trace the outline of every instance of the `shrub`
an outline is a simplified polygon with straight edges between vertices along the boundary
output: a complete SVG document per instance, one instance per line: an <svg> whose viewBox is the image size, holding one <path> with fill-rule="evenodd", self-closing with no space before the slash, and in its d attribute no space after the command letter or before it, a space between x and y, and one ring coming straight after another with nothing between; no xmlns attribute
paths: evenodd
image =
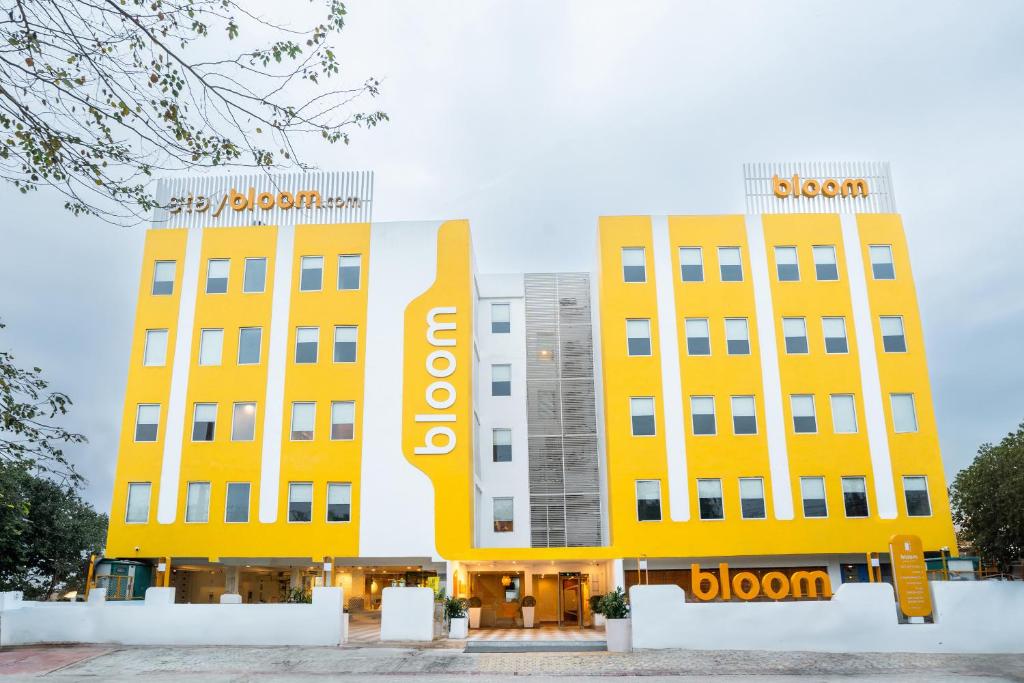
<svg viewBox="0 0 1024 683"><path fill-rule="evenodd" d="M464 618L466 615L466 600L452 596L444 598L444 614L445 620L449 621L456 618Z"/></svg>
<svg viewBox="0 0 1024 683"><path fill-rule="evenodd" d="M602 614L601 607L601 601L604 595L591 595L589 599L589 603L592 614Z"/></svg>
<svg viewBox="0 0 1024 683"><path fill-rule="evenodd" d="M478 608L482 606L482 600L478 597L474 596L469 599L469 607L474 608Z"/></svg>
<svg viewBox="0 0 1024 683"><path fill-rule="evenodd" d="M536 607L536 600L532 595L527 595L522 598L521 605L523 607Z"/></svg>
<svg viewBox="0 0 1024 683"><path fill-rule="evenodd" d="M629 607L627 598L622 589L618 586L615 590L603 596L600 601L600 606L601 612L608 619L623 619L628 617L629 613Z"/></svg>

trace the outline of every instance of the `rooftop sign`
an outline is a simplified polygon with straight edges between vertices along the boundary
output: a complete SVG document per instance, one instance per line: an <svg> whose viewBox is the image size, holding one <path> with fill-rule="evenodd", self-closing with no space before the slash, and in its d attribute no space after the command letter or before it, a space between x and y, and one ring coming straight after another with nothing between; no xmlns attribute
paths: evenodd
<svg viewBox="0 0 1024 683"><path fill-rule="evenodd" d="M888 163L872 162L817 162L813 163L753 163L744 165L747 212L757 214L799 213L892 213L896 212Z"/></svg>

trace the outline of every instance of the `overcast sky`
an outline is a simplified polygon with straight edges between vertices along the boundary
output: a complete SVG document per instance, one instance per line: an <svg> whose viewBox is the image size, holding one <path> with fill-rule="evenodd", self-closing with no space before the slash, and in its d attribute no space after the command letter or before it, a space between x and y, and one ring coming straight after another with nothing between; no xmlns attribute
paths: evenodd
<svg viewBox="0 0 1024 683"><path fill-rule="evenodd" d="M306 146L307 160L325 168L376 171L375 220L469 218L481 271L591 270L597 216L610 214L743 213L742 163L746 161L891 160L897 206L904 219L922 313L946 471L950 477L970 461L979 443L998 440L1024 418L1024 275L1024 203L1019 199L1024 185L1024 2L658 2L401 2L353 1L341 53L353 79L372 74L385 79L379 105L393 117L390 125L357 134L349 148ZM65 213L57 196L43 192L25 196L4 185L0 262L0 348L13 350L22 365L40 365L55 387L70 394L75 402L68 426L86 434L91 442L72 451L89 484L85 496L101 510L109 509L144 233L142 229L115 228Z"/></svg>

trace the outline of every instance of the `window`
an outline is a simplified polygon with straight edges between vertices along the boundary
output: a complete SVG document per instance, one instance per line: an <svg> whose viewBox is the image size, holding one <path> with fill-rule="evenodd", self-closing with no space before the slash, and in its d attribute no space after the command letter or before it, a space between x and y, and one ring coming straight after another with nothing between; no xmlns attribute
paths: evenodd
<svg viewBox="0 0 1024 683"><path fill-rule="evenodd" d="M834 433L856 433L858 430L854 396L851 394L835 394L830 396Z"/></svg>
<svg viewBox="0 0 1024 683"><path fill-rule="evenodd" d="M196 403L194 406L194 413L192 441L199 442L208 442L214 440L217 411L217 403Z"/></svg>
<svg viewBox="0 0 1024 683"><path fill-rule="evenodd" d="M256 402L240 402L233 405L232 429L231 441L250 441L254 440L255 430Z"/></svg>
<svg viewBox="0 0 1024 683"><path fill-rule="evenodd" d="M355 326L336 326L334 338L334 362L339 363L351 363L356 361L357 349L357 336L358 328Z"/></svg>
<svg viewBox="0 0 1024 683"><path fill-rule="evenodd" d="M894 353L906 352L907 348L904 333L903 319L899 316L880 316L880 322L881 332L883 340L883 348L885 352Z"/></svg>
<svg viewBox="0 0 1024 683"><path fill-rule="evenodd" d="M817 431L814 401L813 395L791 395L791 406L793 417L794 433L814 433Z"/></svg>
<svg viewBox="0 0 1024 683"><path fill-rule="evenodd" d="M208 523L210 495L210 482L189 482L187 488L186 512L185 519L186 523Z"/></svg>
<svg viewBox="0 0 1024 683"><path fill-rule="evenodd" d="M894 393L890 395L893 415L894 431L897 433L905 433L916 432L918 429L914 399L914 395L909 393Z"/></svg>
<svg viewBox="0 0 1024 683"><path fill-rule="evenodd" d="M225 522L230 523L248 523L249 517L250 483L243 483L233 482L227 484L225 510Z"/></svg>
<svg viewBox="0 0 1024 683"><path fill-rule="evenodd" d="M148 482L134 482L128 484L128 493L126 507L125 522L131 524L143 524L148 522L149 508L150 504L151 484Z"/></svg>
<svg viewBox="0 0 1024 683"><path fill-rule="evenodd" d="M796 247L786 246L777 246L775 249L775 255L777 271L777 277L779 281L799 281L799 272L797 252Z"/></svg>
<svg viewBox="0 0 1024 683"><path fill-rule="evenodd" d="M160 404L142 404L137 407L137 412L135 436L135 441L140 442L156 442L159 424L160 410Z"/></svg>
<svg viewBox="0 0 1024 683"><path fill-rule="evenodd" d="M239 337L238 357L237 364L244 365L260 364L262 328L256 327L248 327L246 328L240 328Z"/></svg>
<svg viewBox="0 0 1024 683"><path fill-rule="evenodd" d="M511 396L511 366L506 364L492 365L492 396Z"/></svg>
<svg viewBox="0 0 1024 683"><path fill-rule="evenodd" d="M300 327L296 329L295 348L295 364L316 364L318 355L318 346L319 328L315 327Z"/></svg>
<svg viewBox="0 0 1024 683"><path fill-rule="evenodd" d="M718 251L721 282L737 282L743 280L743 274L740 247L720 247Z"/></svg>
<svg viewBox="0 0 1024 683"><path fill-rule="evenodd" d="M332 415L331 440L352 440L354 436L355 403L351 401L336 401L332 403Z"/></svg>
<svg viewBox="0 0 1024 683"><path fill-rule="evenodd" d="M492 452L493 462L512 462L512 430L508 428L496 428L492 430Z"/></svg>
<svg viewBox="0 0 1024 683"><path fill-rule="evenodd" d="M173 291L176 265L176 261L156 261L154 269L154 277L151 291L152 295L171 295Z"/></svg>
<svg viewBox="0 0 1024 683"><path fill-rule="evenodd" d="M903 476L903 483L908 516L931 516L930 502L928 493L927 480L926 476Z"/></svg>
<svg viewBox="0 0 1024 683"><path fill-rule="evenodd" d="M645 257L645 251L643 247L637 248L622 248L622 258L623 278L625 283L642 283L646 281Z"/></svg>
<svg viewBox="0 0 1024 683"><path fill-rule="evenodd" d="M843 354L848 352L848 346L846 334L845 321L844 317L822 317L826 353L833 354Z"/></svg>
<svg viewBox="0 0 1024 683"><path fill-rule="evenodd" d="M318 291L322 290L323 256L303 256L300 260L300 291Z"/></svg>
<svg viewBox="0 0 1024 683"><path fill-rule="evenodd" d="M878 280L891 280L895 279L891 245L871 245L869 248L870 259L872 266L873 279Z"/></svg>
<svg viewBox="0 0 1024 683"><path fill-rule="evenodd" d="M349 522L351 519L351 484L347 483L329 483L327 487L327 522Z"/></svg>
<svg viewBox="0 0 1024 683"><path fill-rule="evenodd" d="M145 366L164 366L166 363L167 329L146 330L146 335L143 361Z"/></svg>
<svg viewBox="0 0 1024 683"><path fill-rule="evenodd" d="M288 522L310 522L312 518L312 507L313 487L312 483L289 483Z"/></svg>
<svg viewBox="0 0 1024 683"><path fill-rule="evenodd" d="M660 480L637 480L636 485L637 515L638 521L661 521Z"/></svg>
<svg viewBox="0 0 1024 683"><path fill-rule="evenodd" d="M491 332L497 334L506 334L510 332L510 304L506 303L491 303Z"/></svg>
<svg viewBox="0 0 1024 683"><path fill-rule="evenodd" d="M816 274L816 279L820 281L831 281L838 280L838 272L835 248L834 246L829 245L827 246L813 246L813 256Z"/></svg>
<svg viewBox="0 0 1024 683"><path fill-rule="evenodd" d="M503 497L501 498L493 498L493 526L494 532L513 532L513 498L509 497Z"/></svg>
<svg viewBox="0 0 1024 683"><path fill-rule="evenodd" d="M340 255L338 265L338 290L357 290L360 288L361 272L361 256L357 254L355 255Z"/></svg>
<svg viewBox="0 0 1024 683"><path fill-rule="evenodd" d="M219 366L221 362L223 343L223 329L202 329L200 336L199 366Z"/></svg>
<svg viewBox="0 0 1024 683"><path fill-rule="evenodd" d="M720 479L698 479L697 484L697 488L699 504L699 517L703 520L717 520L724 519L724 511L721 481Z"/></svg>
<svg viewBox="0 0 1024 683"><path fill-rule="evenodd" d="M630 319L626 321L627 339L627 352L629 356L651 356L650 319Z"/></svg>
<svg viewBox="0 0 1024 683"><path fill-rule="evenodd" d="M691 416L693 435L714 435L716 432L716 424L714 398L709 396L693 396L691 399Z"/></svg>
<svg viewBox="0 0 1024 683"><path fill-rule="evenodd" d="M731 355L748 355L750 351L748 323L747 318L725 318L725 328L727 344L727 353Z"/></svg>
<svg viewBox="0 0 1024 683"><path fill-rule="evenodd" d="M681 274L683 282L700 282L704 280L703 266L702 261L702 249L699 247L680 247L680 254Z"/></svg>
<svg viewBox="0 0 1024 683"><path fill-rule="evenodd" d="M230 260L226 259L209 259L208 266L206 289L206 294L222 294L227 292Z"/></svg>
<svg viewBox="0 0 1024 683"><path fill-rule="evenodd" d="M753 396L733 396L731 399L731 404L733 420L733 430L735 435L751 435L757 433L757 426L755 408L755 401Z"/></svg>
<svg viewBox="0 0 1024 683"><path fill-rule="evenodd" d="M825 496L824 477L800 477L803 506L803 513L805 518L820 518L827 517L827 505Z"/></svg>
<svg viewBox="0 0 1024 683"><path fill-rule="evenodd" d="M808 344L806 332L806 324L804 318L783 318L783 331L785 342L786 354L804 354L808 353Z"/></svg>
<svg viewBox="0 0 1024 683"><path fill-rule="evenodd" d="M710 355L709 325L707 318L690 318L685 320L685 326L687 341L687 351L688 355Z"/></svg>
<svg viewBox="0 0 1024 683"><path fill-rule="evenodd" d="M262 293L265 291L267 258L262 257L256 258L246 258L244 262L243 285L243 293Z"/></svg>
<svg viewBox="0 0 1024 683"><path fill-rule="evenodd" d="M739 486L741 506L741 515L743 519L766 519L763 479L757 476L756 478L739 478Z"/></svg>
<svg viewBox="0 0 1024 683"><path fill-rule="evenodd" d="M292 406L291 427L291 432L290 439L293 441L306 441L313 440L314 436L315 410L316 405L315 402L293 402Z"/></svg>
<svg viewBox="0 0 1024 683"><path fill-rule="evenodd" d="M655 432L654 399L649 397L632 397L630 400L630 408L632 431L632 436L653 436Z"/></svg>
<svg viewBox="0 0 1024 683"><path fill-rule="evenodd" d="M845 511L846 517L856 518L861 517L866 517L869 515L866 489L866 482L864 477L842 477L842 486Z"/></svg>

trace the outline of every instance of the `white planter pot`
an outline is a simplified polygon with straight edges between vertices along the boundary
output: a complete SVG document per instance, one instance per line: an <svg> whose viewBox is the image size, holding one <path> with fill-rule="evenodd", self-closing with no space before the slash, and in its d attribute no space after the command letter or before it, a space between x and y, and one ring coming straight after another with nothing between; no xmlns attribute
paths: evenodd
<svg viewBox="0 0 1024 683"><path fill-rule="evenodd" d="M525 606L522 607L523 623L523 628L533 628L534 626L535 607L529 607Z"/></svg>
<svg viewBox="0 0 1024 683"><path fill-rule="evenodd" d="M469 623L469 627L475 629L480 628L480 623L482 608L480 607L468 607Z"/></svg>
<svg viewBox="0 0 1024 683"><path fill-rule="evenodd" d="M461 618L451 618L449 625L449 639L466 639L468 635L468 620L465 616Z"/></svg>
<svg viewBox="0 0 1024 683"><path fill-rule="evenodd" d="M605 615L598 613L593 613L593 622L595 627L604 627L606 623Z"/></svg>
<svg viewBox="0 0 1024 683"><path fill-rule="evenodd" d="M631 652L631 620L627 618L625 619L606 619L606 636L607 648L609 652Z"/></svg>

